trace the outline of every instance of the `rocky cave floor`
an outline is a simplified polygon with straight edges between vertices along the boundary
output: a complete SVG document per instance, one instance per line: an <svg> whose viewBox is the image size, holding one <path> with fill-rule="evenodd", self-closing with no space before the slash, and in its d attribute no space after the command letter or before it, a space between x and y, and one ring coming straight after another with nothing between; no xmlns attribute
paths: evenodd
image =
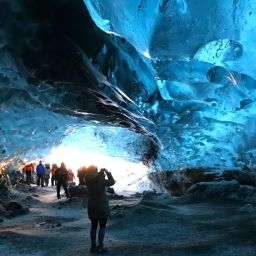
<svg viewBox="0 0 256 256"><path fill-rule="evenodd" d="M191 255L224 256L254 256L256 249L256 210L254 206L231 200L194 201L186 197L172 197L166 194L160 194L149 192L119 199L110 199L111 211L111 216L109 220L105 243L109 250L108 255L163 255L186 256ZM0 256L23 256L27 255L40 256L45 255L49 256L90 255L89 248L90 244L89 235L90 226L85 205L85 200L80 198L73 198L66 200L63 195L62 200L57 200L54 187L43 188L31 187L31 189L21 189L15 192L17 197L23 200L29 208L29 213L11 218L4 218L0 224Z"/></svg>

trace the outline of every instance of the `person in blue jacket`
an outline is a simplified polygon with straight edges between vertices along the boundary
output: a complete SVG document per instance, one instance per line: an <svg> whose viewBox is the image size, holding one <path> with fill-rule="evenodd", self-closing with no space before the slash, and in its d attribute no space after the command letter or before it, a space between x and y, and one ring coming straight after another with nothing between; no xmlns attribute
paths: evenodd
<svg viewBox="0 0 256 256"><path fill-rule="evenodd" d="M43 164L42 165L42 161L39 161L39 163L36 168L37 180L37 185L38 187L41 183L41 187L44 187L44 182L45 168Z"/></svg>

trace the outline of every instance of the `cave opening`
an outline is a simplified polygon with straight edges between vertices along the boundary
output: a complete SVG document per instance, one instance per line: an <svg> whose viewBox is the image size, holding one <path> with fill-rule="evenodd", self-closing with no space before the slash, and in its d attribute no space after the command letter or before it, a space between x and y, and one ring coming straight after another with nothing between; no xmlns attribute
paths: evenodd
<svg viewBox="0 0 256 256"><path fill-rule="evenodd" d="M89 186L68 183L70 192L59 194L55 186L43 187L29 184L24 180L15 181L13 174L27 163L65 163L76 175L79 167L92 165L109 170L116 181L107 182L117 193L110 189L102 189L105 199L109 199L111 216L106 244L110 245L111 255L189 255L194 256L255 255L256 220L256 86L255 45L256 3L251 0L171 0L0 0L0 250L3 255L27 256L60 255L82 255L90 247L89 220L85 215L85 208L89 208Z"/></svg>
<svg viewBox="0 0 256 256"><path fill-rule="evenodd" d="M124 194L126 195L138 192L140 193L146 190L152 189L148 178L149 168L144 161L144 156L148 149L143 136L140 136L124 129L102 126L89 126L70 132L70 134L64 137L60 145L51 149L49 154L42 158L45 163L57 163L58 167L61 162L64 162L76 175L78 169L83 166L96 165L98 169L105 168L111 172L116 182L116 183L113 187L117 193ZM79 183L77 179L75 183Z"/></svg>

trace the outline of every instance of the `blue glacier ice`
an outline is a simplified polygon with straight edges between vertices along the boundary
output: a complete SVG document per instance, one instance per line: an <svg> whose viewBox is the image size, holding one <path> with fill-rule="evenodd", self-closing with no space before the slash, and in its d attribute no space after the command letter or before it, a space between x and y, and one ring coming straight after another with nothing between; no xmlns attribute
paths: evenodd
<svg viewBox="0 0 256 256"><path fill-rule="evenodd" d="M255 104L256 92L256 83L255 46L256 2L251 0L214 0L208 1L190 0L83 0L74 2L68 1L40 1L35 5L27 5L23 2L6 0L2 4L0 20L3 25L0 29L0 100L1 106L0 161L17 157L26 159L33 158L40 158L66 141L85 141L74 135L91 126L97 130L100 126L103 140L95 140L99 151L108 144L109 154L150 164L153 170L175 170L188 167L242 167L255 165L256 149L256 108ZM117 141L125 140L132 144L116 147ZM112 145L107 139L113 135ZM86 132L83 139L89 138Z"/></svg>
<svg viewBox="0 0 256 256"><path fill-rule="evenodd" d="M255 127L256 123L255 114L255 67L254 60L256 56L255 46L256 2L249 0L200 1L196 0L151 0L131 1L127 0L113 1L106 0L100 1L84 0L87 7L96 25L105 32L114 34L118 38L125 38L136 50L148 68L148 73L153 75L157 88L150 100L133 95L132 91L137 89L132 83L125 86L120 80L116 79L116 84L129 95L139 106L144 115L154 121L155 127L149 127L162 143L162 147L159 152L157 162L163 169L174 169L197 166L237 166L241 161L246 165L255 165ZM145 69L133 65L133 69L146 88L151 84L141 79L145 74ZM122 63L118 63L117 69L122 68ZM125 58L131 66L130 57ZM104 27L107 20L108 28Z"/></svg>

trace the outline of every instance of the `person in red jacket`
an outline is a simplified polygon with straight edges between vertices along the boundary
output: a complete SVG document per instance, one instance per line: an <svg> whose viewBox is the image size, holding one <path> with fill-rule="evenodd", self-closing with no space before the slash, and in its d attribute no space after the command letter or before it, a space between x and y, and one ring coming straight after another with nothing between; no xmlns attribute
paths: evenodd
<svg viewBox="0 0 256 256"><path fill-rule="evenodd" d="M75 176L72 170L70 169L66 170L68 171L68 183L72 183L75 177Z"/></svg>
<svg viewBox="0 0 256 256"><path fill-rule="evenodd" d="M58 168L57 164L52 164L51 173L51 184L52 186L56 185L56 182L55 173Z"/></svg>
<svg viewBox="0 0 256 256"><path fill-rule="evenodd" d="M29 186L32 182L32 174L34 171L34 165L31 163L27 164L26 164L24 168L26 176L26 181Z"/></svg>

